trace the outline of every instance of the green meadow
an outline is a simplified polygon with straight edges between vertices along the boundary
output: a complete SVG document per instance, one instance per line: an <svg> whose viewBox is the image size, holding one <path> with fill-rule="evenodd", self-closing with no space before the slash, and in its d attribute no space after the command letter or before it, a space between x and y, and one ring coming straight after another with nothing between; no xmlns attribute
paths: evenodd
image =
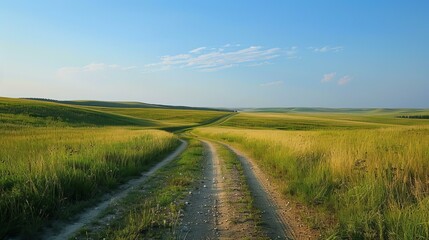
<svg viewBox="0 0 429 240"><path fill-rule="evenodd" d="M175 149L179 144L178 137L171 133L155 129L164 126L171 126L187 124L197 124L227 114L227 112L217 111L185 109L156 109L126 108L127 111L119 111L115 108L103 108L72 104L24 99L0 98L0 238L17 234L29 236L46 225L46 221L68 218L93 202L105 193L113 190L126 181L139 175Z"/></svg>
<svg viewBox="0 0 429 240"><path fill-rule="evenodd" d="M319 228L329 222L329 226L322 230L323 238L368 239L429 239L429 172L429 120L421 119L399 118L403 111L367 111L356 113L310 112L280 112L277 108L276 112L265 112L240 113L219 126L198 128L192 132L198 135L232 144L251 155L257 163L281 190L284 195L317 210L318 216L309 216L308 222L315 228ZM413 112L408 110L407 114L422 114L418 111Z"/></svg>
<svg viewBox="0 0 429 240"><path fill-rule="evenodd" d="M95 202L104 194L113 191L121 184L147 170L179 145L179 136L173 132L189 130L194 134L233 145L250 155L281 191L282 195L314 210L315 215L307 216L309 225L321 231L322 238L341 239L429 239L429 140L429 120L419 116L429 116L429 111L421 109L315 109L301 108L279 109L249 109L236 113L214 109L179 107L130 102L64 101L0 98L0 223L0 238L17 235L30 236L53 221L70 218ZM179 208L174 198L183 196L183 191L192 185L198 175L202 157L201 145L191 138L187 152L150 182L151 192L137 193L124 200L131 211L101 233L87 231L90 236L113 236L117 238L136 237L137 230L148 227L155 237L161 234L159 229L173 229L177 217L166 210ZM151 216L150 212L159 212L163 215Z"/></svg>

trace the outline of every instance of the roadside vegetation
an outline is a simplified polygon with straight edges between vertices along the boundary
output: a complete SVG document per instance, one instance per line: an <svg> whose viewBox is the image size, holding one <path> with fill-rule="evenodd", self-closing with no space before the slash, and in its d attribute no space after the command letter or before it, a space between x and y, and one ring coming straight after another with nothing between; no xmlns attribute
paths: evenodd
<svg viewBox="0 0 429 240"><path fill-rule="evenodd" d="M87 201L99 196L104 192L111 190L131 177L138 175L180 144L176 136L165 132L153 130L139 130L92 128L68 128L64 129L56 128L25 128L21 130L8 130L0 129L0 213L0 236L3 237L7 234L22 233L32 233L48 220L71 214Z"/></svg>
<svg viewBox="0 0 429 240"><path fill-rule="evenodd" d="M163 168L143 185L138 187L125 198L116 204L107 209L101 217L86 228L82 229L76 239L175 239L181 231L178 229L179 219L185 205L185 198L201 176L202 172L203 148L200 141L189 139L189 147L175 160Z"/></svg>
<svg viewBox="0 0 429 240"><path fill-rule="evenodd" d="M222 127L198 128L194 133L231 144L251 154L259 166L283 189L283 193L320 210L321 216L313 216L311 220L314 227L318 227L327 219L323 215L334 215L330 230L325 231L325 237L360 239L364 238L375 239L425 239L429 238L429 172L429 127L420 125L404 127L399 125L373 129L359 129L361 124L357 122L355 130L327 129L325 124L319 129L300 131L293 131L242 129ZM233 125L227 121L224 125ZM263 114L260 122L264 123ZM307 122L304 116L302 122ZM254 118L248 121L255 122Z"/></svg>

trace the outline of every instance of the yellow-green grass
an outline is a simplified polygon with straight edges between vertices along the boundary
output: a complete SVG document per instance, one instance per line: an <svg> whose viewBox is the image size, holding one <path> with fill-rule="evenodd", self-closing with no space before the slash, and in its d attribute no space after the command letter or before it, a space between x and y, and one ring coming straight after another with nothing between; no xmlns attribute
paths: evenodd
<svg viewBox="0 0 429 240"><path fill-rule="evenodd" d="M251 112L272 113L294 113L301 114L305 113L312 114L340 114L363 115L396 115L394 116L403 115L429 115L429 109L414 108L257 108L255 109L244 109Z"/></svg>
<svg viewBox="0 0 429 240"><path fill-rule="evenodd" d="M424 116L429 115L429 111L423 112L423 109L420 113L416 112L402 112L387 114L341 114L312 114L316 117L324 119L330 119L343 120L353 122L357 124L364 123L370 123L379 124L380 126L387 127L390 125L401 125L405 126L416 125L429 125L429 119L408 118L406 117L413 116Z"/></svg>
<svg viewBox="0 0 429 240"><path fill-rule="evenodd" d="M204 153L202 145L198 140L192 139L188 139L189 144L187 148L180 156L165 167L161 169L142 186L137 187L135 191L131 192L126 198L119 202L117 206L111 206L104 214L115 214L115 219L107 224L101 219L81 230L78 235L78 239L140 239L176 239L180 229L177 229L181 212L184 208L184 199L194 187L198 179L201 179Z"/></svg>
<svg viewBox="0 0 429 240"><path fill-rule="evenodd" d="M396 126L401 125L407 126L412 125L429 125L429 119L411 119L399 118L394 115L381 115L337 114L316 114L276 113L250 113L245 112L235 115L220 125L241 128L266 129L293 130L319 130L336 129L340 130L363 129L371 129Z"/></svg>
<svg viewBox="0 0 429 240"><path fill-rule="evenodd" d="M329 234L341 238L360 239L364 238L375 239L429 239L429 174L429 127L425 126L404 127L399 126L391 128L347 130L291 131L237 129L221 127L201 128L194 130L196 134L230 143L251 154L257 163L283 190L284 194L292 195L304 203L322 209L335 217L338 223Z"/></svg>
<svg viewBox="0 0 429 240"><path fill-rule="evenodd" d="M50 126L54 125L59 126L156 126L155 122L148 120L135 118L128 116L123 116L115 114L103 112L77 106L73 106L56 103L23 99L5 98L0 98L0 127L33 126Z"/></svg>
<svg viewBox="0 0 429 240"><path fill-rule="evenodd" d="M135 130L115 128L45 128L0 128L0 239L9 234L32 234L48 220L72 214L81 206L122 183L131 177L136 176L159 160L179 144L177 137L166 132L155 130Z"/></svg>
<svg viewBox="0 0 429 240"><path fill-rule="evenodd" d="M229 113L230 112L217 111L197 110L181 109L149 108L103 108L93 108L105 112L119 114L125 116L130 116L135 118L144 119L155 121L166 126L174 126L193 125L202 124L221 117Z"/></svg>

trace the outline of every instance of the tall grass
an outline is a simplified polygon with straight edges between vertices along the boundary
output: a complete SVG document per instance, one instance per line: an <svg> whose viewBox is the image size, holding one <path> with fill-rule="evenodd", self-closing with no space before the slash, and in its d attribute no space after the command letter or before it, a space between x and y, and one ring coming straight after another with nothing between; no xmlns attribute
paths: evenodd
<svg viewBox="0 0 429 240"><path fill-rule="evenodd" d="M367 238L374 239L429 239L429 162L429 127L398 127L375 130L346 130L303 131L251 130L243 130L224 128L199 128L196 133L208 137L229 142L250 153L261 167L282 186L285 194L293 195L310 205L317 205L333 213L338 222L335 231L335 237L359 239Z"/></svg>
<svg viewBox="0 0 429 240"><path fill-rule="evenodd" d="M112 128L24 128L18 129L0 128L0 239L7 234L26 233L32 233L36 230L47 220L57 217L78 204L99 196L104 192L117 186L132 176L136 176L178 145L178 140L174 135L160 131L150 130L132 130Z"/></svg>
<svg viewBox="0 0 429 240"><path fill-rule="evenodd" d="M160 170L146 182L144 186L139 186L125 198L119 202L116 207L107 210L116 212L116 218L107 224L102 220L81 231L78 238L103 239L179 239L177 235L181 233L178 227L180 215L184 207L184 199L194 187L196 183L201 177L202 173L201 169L203 162L204 153L202 143L194 139L189 139L189 145L185 151L177 158Z"/></svg>

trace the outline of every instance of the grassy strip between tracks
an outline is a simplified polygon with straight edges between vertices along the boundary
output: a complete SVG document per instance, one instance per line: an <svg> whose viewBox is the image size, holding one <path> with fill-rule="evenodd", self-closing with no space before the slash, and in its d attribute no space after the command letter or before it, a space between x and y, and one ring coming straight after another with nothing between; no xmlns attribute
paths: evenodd
<svg viewBox="0 0 429 240"><path fill-rule="evenodd" d="M231 226L227 228L235 228L245 232L248 236L252 236L252 238L263 239L269 239L263 234L261 224L262 224L261 213L254 204L253 197L246 179L244 169L236 154L226 147L220 144L214 144L217 150L218 156L223 164L221 164L222 174L225 179L225 186L227 199L228 211L231 217L230 222Z"/></svg>

